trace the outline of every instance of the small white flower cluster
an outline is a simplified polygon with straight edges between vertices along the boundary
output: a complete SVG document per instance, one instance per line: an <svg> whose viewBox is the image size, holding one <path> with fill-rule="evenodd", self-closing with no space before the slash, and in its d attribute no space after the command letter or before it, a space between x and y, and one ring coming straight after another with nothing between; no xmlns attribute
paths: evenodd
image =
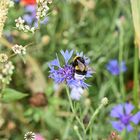
<svg viewBox="0 0 140 140"><path fill-rule="evenodd" d="M15 54L24 55L26 54L26 48L21 45L17 45L17 44L13 46L12 49Z"/></svg>
<svg viewBox="0 0 140 140"><path fill-rule="evenodd" d="M0 0L0 38L2 35L2 33L5 22L6 21L8 12L9 4L10 1L8 0Z"/></svg>
<svg viewBox="0 0 140 140"><path fill-rule="evenodd" d="M8 60L8 56L4 53L1 53L0 56L0 62L3 63L7 61Z"/></svg>
<svg viewBox="0 0 140 140"><path fill-rule="evenodd" d="M38 3L38 5L36 14L36 18L39 20L45 17L46 15L47 17L47 12L49 9L50 8L46 5L48 4L47 0L39 0Z"/></svg>
<svg viewBox="0 0 140 140"><path fill-rule="evenodd" d="M35 133L31 132L27 132L24 136L24 140L35 140Z"/></svg>
<svg viewBox="0 0 140 140"><path fill-rule="evenodd" d="M35 27L31 27L28 25L26 25L24 19L23 20L20 16L19 18L15 20L16 24L16 27L20 30L21 30L25 32L30 32L34 33L35 31Z"/></svg>
<svg viewBox="0 0 140 140"><path fill-rule="evenodd" d="M9 84L10 80L11 82L11 77L13 73L14 67L14 66L11 61L9 61L1 65L0 66L1 66L0 69L0 84L1 82L0 86L2 84Z"/></svg>
<svg viewBox="0 0 140 140"><path fill-rule="evenodd" d="M12 75L13 73L14 67L11 61L10 61L5 64L3 70L2 68L2 73L5 75Z"/></svg>
<svg viewBox="0 0 140 140"><path fill-rule="evenodd" d="M9 5L9 7L14 7L14 1L10 0Z"/></svg>

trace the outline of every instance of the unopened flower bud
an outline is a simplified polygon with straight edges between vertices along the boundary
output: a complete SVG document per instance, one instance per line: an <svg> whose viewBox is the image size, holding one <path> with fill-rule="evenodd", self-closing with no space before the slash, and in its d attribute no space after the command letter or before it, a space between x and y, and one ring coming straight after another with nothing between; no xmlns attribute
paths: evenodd
<svg viewBox="0 0 140 140"><path fill-rule="evenodd" d="M52 0L48 0L48 3L51 4L52 4Z"/></svg>
<svg viewBox="0 0 140 140"><path fill-rule="evenodd" d="M91 100L87 98L85 101L85 106L89 107L91 104Z"/></svg>
<svg viewBox="0 0 140 140"><path fill-rule="evenodd" d="M78 126L76 125L74 125L74 130L78 130Z"/></svg>
<svg viewBox="0 0 140 140"><path fill-rule="evenodd" d="M47 45L49 43L50 39L50 37L46 35L42 37L42 41L43 45Z"/></svg>
<svg viewBox="0 0 140 140"><path fill-rule="evenodd" d="M105 97L101 100L101 104L106 105L108 104L108 99L109 98Z"/></svg>

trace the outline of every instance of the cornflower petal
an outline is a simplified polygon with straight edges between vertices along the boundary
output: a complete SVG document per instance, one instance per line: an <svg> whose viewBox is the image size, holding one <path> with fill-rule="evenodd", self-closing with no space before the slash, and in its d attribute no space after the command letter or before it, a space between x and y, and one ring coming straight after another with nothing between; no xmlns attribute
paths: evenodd
<svg viewBox="0 0 140 140"><path fill-rule="evenodd" d="M72 88L77 87L78 84L76 80L72 79L68 80L67 79L67 83L71 89Z"/></svg>
<svg viewBox="0 0 140 140"><path fill-rule="evenodd" d="M23 17L23 18L28 24L32 24L33 20L32 16L28 14L25 14Z"/></svg>
<svg viewBox="0 0 140 140"><path fill-rule="evenodd" d="M112 117L119 118L124 115L123 109L123 105L121 104L120 104L116 106L112 109L110 116Z"/></svg>
<svg viewBox="0 0 140 140"><path fill-rule="evenodd" d="M87 66L90 62L90 59L88 57L84 56L85 63Z"/></svg>
<svg viewBox="0 0 140 140"><path fill-rule="evenodd" d="M78 100L82 97L81 96L84 92L84 90L80 87L76 88L75 86L73 89L72 87L71 94L70 95L73 100Z"/></svg>
<svg viewBox="0 0 140 140"><path fill-rule="evenodd" d="M88 88L90 85L86 83L82 80L80 80L79 83L80 86L84 88Z"/></svg>
<svg viewBox="0 0 140 140"><path fill-rule="evenodd" d="M77 52L76 55L81 57L85 56L83 54L83 52L79 52L81 53Z"/></svg>
<svg viewBox="0 0 140 140"><path fill-rule="evenodd" d="M113 67L114 66L118 65L118 61L114 59L110 61L110 63Z"/></svg>
<svg viewBox="0 0 140 140"><path fill-rule="evenodd" d="M114 128L120 132L125 128L125 125L123 124L119 121L112 121L111 123Z"/></svg>
<svg viewBox="0 0 140 140"><path fill-rule="evenodd" d="M62 55L64 58L66 65L70 59L71 58L73 54L73 50L69 52L67 49L65 52L62 50L60 51Z"/></svg>
<svg viewBox="0 0 140 140"><path fill-rule="evenodd" d="M34 25L35 28L38 28L38 22L39 21L35 20L33 25Z"/></svg>
<svg viewBox="0 0 140 140"><path fill-rule="evenodd" d="M134 129L133 128L129 123L126 127L127 131L130 132Z"/></svg>
<svg viewBox="0 0 140 140"><path fill-rule="evenodd" d="M33 13L31 12L36 12L36 6L34 5L28 5L25 7L25 11L28 12Z"/></svg>
<svg viewBox="0 0 140 140"><path fill-rule="evenodd" d="M56 66L60 68L60 63L58 58L54 60L51 62L52 67L53 66Z"/></svg>
<svg viewBox="0 0 140 140"><path fill-rule="evenodd" d="M86 78L92 77L93 71L89 71L91 70L87 71L86 75L84 76L86 77L88 77Z"/></svg>
<svg viewBox="0 0 140 140"><path fill-rule="evenodd" d="M128 116L132 111L134 108L134 106L130 103L126 103L124 106L125 112Z"/></svg>
<svg viewBox="0 0 140 140"><path fill-rule="evenodd" d="M138 124L140 121L140 111L138 112L133 116L131 117L131 121L136 124Z"/></svg>

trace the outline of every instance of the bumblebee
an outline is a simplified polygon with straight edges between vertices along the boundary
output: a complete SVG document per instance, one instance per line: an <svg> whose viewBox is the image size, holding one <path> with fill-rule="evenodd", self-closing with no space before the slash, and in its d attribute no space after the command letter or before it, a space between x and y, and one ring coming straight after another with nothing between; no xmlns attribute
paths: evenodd
<svg viewBox="0 0 140 140"><path fill-rule="evenodd" d="M73 59L72 66L74 67L75 73L76 74L80 76L81 75L82 76L86 75L88 69L85 63L85 61L83 57L77 56Z"/></svg>

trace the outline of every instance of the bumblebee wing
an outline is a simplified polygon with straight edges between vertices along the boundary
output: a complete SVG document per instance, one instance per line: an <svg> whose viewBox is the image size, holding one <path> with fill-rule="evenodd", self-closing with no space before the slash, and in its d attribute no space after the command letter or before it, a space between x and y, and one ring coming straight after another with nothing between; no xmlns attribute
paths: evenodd
<svg viewBox="0 0 140 140"><path fill-rule="evenodd" d="M96 70L93 68L91 68L93 73L96 73Z"/></svg>
<svg viewBox="0 0 140 140"><path fill-rule="evenodd" d="M77 59L79 69L82 71L86 70L85 69L85 65L81 62L78 60Z"/></svg>
<svg viewBox="0 0 140 140"><path fill-rule="evenodd" d="M94 68L90 67L86 67L87 72L88 71L91 71L92 73L96 73L96 70Z"/></svg>

